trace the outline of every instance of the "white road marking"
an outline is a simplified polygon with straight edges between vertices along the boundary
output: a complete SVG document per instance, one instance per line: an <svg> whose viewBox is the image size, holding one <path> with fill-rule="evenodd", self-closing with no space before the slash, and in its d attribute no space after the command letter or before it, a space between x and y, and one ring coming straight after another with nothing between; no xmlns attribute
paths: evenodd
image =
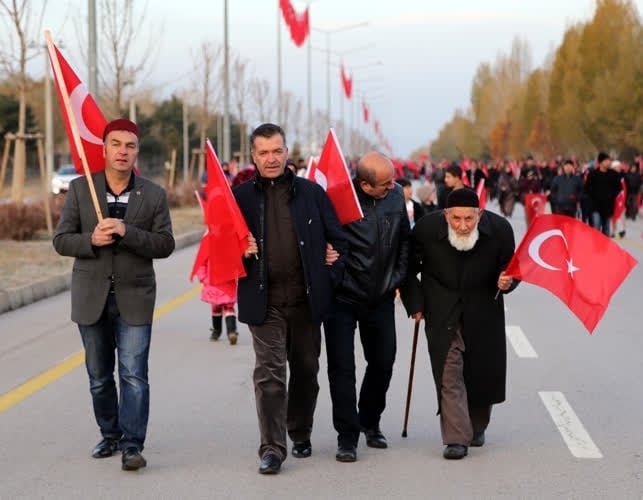
<svg viewBox="0 0 643 500"><path fill-rule="evenodd" d="M511 325L506 325L505 329L506 331L506 335L510 342L517 356L521 358L538 358L537 354L520 327Z"/></svg>
<svg viewBox="0 0 643 500"><path fill-rule="evenodd" d="M554 392L540 391L539 394L544 404L551 416L555 424L573 456L577 458L602 458L603 456L598 448L594 443L575 413L561 392Z"/></svg>

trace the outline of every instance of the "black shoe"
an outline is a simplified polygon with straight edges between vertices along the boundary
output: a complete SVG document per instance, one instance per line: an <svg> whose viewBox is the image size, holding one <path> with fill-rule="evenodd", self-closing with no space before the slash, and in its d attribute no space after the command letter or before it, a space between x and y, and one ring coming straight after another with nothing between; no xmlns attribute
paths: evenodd
<svg viewBox="0 0 643 500"><path fill-rule="evenodd" d="M124 450L122 454L122 470L130 471L134 471L146 466L147 462L140 452L136 447L129 447Z"/></svg>
<svg viewBox="0 0 643 500"><path fill-rule="evenodd" d="M304 441L297 441L293 443L292 451L292 455L297 458L306 458L311 456L312 452L311 443L309 439Z"/></svg>
<svg viewBox="0 0 643 500"><path fill-rule="evenodd" d="M336 455L336 460L340 462L356 462L357 458L356 446L352 445L343 445L339 444Z"/></svg>
<svg viewBox="0 0 643 500"><path fill-rule="evenodd" d="M444 459L449 459L456 460L464 458L468 454L468 450L467 446L455 444L456 445L447 445L443 453Z"/></svg>
<svg viewBox="0 0 643 500"><path fill-rule="evenodd" d="M623 231L621 231L618 233L620 238L622 239L622 237L623 239L626 233L624 229Z"/></svg>
<svg viewBox="0 0 643 500"><path fill-rule="evenodd" d="M119 450L119 444L118 440L111 438L104 438L98 443L92 451L92 458L103 458L110 457Z"/></svg>
<svg viewBox="0 0 643 500"><path fill-rule="evenodd" d="M212 328L209 330L211 330L210 341L216 341L220 338L221 334L221 332L220 330L216 330Z"/></svg>
<svg viewBox="0 0 643 500"><path fill-rule="evenodd" d="M370 429L362 428L362 432L364 432L366 439L366 443L368 447L383 449L387 448L387 442L385 437L378 426Z"/></svg>
<svg viewBox="0 0 643 500"><path fill-rule="evenodd" d="M259 470L259 474L277 474L280 470L282 461L277 455L272 453L269 453L261 459Z"/></svg>
<svg viewBox="0 0 643 500"><path fill-rule="evenodd" d="M471 447L480 447L484 445L485 441L485 433L486 432L482 431L480 432L474 433L473 438L470 444Z"/></svg>

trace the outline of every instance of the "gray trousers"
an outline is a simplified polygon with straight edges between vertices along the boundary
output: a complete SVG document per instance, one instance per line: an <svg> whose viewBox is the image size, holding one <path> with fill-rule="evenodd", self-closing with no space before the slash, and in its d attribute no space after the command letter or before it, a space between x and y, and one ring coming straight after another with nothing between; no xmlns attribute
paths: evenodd
<svg viewBox="0 0 643 500"><path fill-rule="evenodd" d="M262 458L269 453L274 453L284 461L287 456L286 432L293 441L303 441L310 438L319 387L317 379L321 341L320 325L312 322L308 304L289 307L269 307L265 321L259 325L250 325L256 359L253 377L261 443L258 452ZM289 367L290 378L286 375Z"/></svg>
<svg viewBox="0 0 643 500"><path fill-rule="evenodd" d="M443 444L447 445L458 444L468 446L473 438L473 434L485 431L490 421L491 411L491 406L472 408L468 406L467 394L463 372L464 364L463 357L465 346L459 327L455 336L446 357L442 379L440 418L440 422Z"/></svg>

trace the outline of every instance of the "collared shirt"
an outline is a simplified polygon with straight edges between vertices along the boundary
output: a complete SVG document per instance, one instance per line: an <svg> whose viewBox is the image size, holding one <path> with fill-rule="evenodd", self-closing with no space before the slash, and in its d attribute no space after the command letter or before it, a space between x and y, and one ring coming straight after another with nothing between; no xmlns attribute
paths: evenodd
<svg viewBox="0 0 643 500"><path fill-rule="evenodd" d="M127 207L130 193L134 187L135 183L135 175L132 171L127 187L120 193L116 195L107 182L106 187L107 202L109 217L123 220Z"/></svg>

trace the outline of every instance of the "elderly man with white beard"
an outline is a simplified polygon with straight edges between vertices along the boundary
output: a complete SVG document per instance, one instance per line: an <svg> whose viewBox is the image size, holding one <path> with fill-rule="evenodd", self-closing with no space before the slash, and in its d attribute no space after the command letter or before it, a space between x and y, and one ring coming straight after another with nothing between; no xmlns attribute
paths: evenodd
<svg viewBox="0 0 643 500"><path fill-rule="evenodd" d="M407 282L401 291L404 304L409 315L418 321L424 319L433 375L435 383L443 444L447 446L442 455L447 459L460 459L467 455L469 446L483 446L492 406L505 400L506 371L506 346L503 296L514 289L519 283L503 273L515 250L514 234L511 225L502 217L480 209L478 197L472 189L464 188L449 193L444 211L431 213L419 220L413 229L408 277Z"/></svg>

